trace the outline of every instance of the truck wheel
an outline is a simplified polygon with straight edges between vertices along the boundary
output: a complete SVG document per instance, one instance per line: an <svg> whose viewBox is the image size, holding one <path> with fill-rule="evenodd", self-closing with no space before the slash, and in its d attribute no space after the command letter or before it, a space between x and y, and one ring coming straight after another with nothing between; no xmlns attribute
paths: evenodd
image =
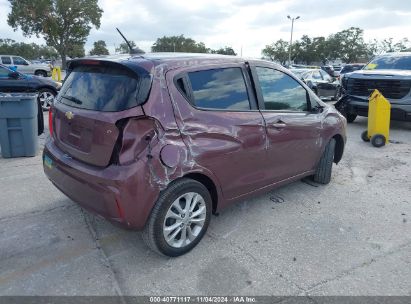
<svg viewBox="0 0 411 304"><path fill-rule="evenodd" d="M361 135L361 139L366 142L369 142L370 140L370 138L368 136L368 130L366 130L362 132Z"/></svg>
<svg viewBox="0 0 411 304"><path fill-rule="evenodd" d="M378 134L376 134L371 137L371 144L375 147L379 147L377 148L384 146L386 142L386 139L384 135Z"/></svg>
<svg viewBox="0 0 411 304"><path fill-rule="evenodd" d="M353 123L355 120L357 116L357 114L351 114L347 113L345 116L347 120L348 123Z"/></svg>
<svg viewBox="0 0 411 304"><path fill-rule="evenodd" d="M336 143L334 138L332 138L327 145L324 151L317 168L315 173L312 177L315 182L322 184L327 184L329 183L331 179L332 167L334 158L335 144Z"/></svg>
<svg viewBox="0 0 411 304"><path fill-rule="evenodd" d="M206 232L210 221L212 205L210 193L204 185L196 181L190 179L184 178L173 183L165 190L160 195L145 226L143 233L143 239L148 246L153 250L161 254L172 257L176 257L185 254L196 246L200 241Z"/></svg>
<svg viewBox="0 0 411 304"><path fill-rule="evenodd" d="M37 70L36 72L35 70L35 75L38 76L47 77L47 72L42 70Z"/></svg>

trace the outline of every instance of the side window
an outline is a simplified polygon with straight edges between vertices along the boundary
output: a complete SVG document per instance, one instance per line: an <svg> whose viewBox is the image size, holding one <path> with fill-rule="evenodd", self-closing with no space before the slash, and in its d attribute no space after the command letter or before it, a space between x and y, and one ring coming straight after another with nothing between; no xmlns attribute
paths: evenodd
<svg viewBox="0 0 411 304"><path fill-rule="evenodd" d="M23 58L19 57L13 57L13 63L16 65L28 65L28 64Z"/></svg>
<svg viewBox="0 0 411 304"><path fill-rule="evenodd" d="M245 110L250 110L250 103L245 82L241 68L222 68L220 69L215 69L192 72L188 72L188 78L191 84L193 95L192 101L196 107L207 109Z"/></svg>
<svg viewBox="0 0 411 304"><path fill-rule="evenodd" d="M11 64L11 58L8 56L3 56L1 57L2 63L7 65Z"/></svg>
<svg viewBox="0 0 411 304"><path fill-rule="evenodd" d="M269 68L256 67L258 80L260 84L266 110L277 110L300 111L307 111L307 91L294 79L285 73Z"/></svg>

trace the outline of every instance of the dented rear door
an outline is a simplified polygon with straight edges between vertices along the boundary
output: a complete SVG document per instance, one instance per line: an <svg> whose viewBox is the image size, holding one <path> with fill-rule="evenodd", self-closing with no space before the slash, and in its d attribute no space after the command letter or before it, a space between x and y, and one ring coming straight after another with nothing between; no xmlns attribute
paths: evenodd
<svg viewBox="0 0 411 304"><path fill-rule="evenodd" d="M257 107L250 85L250 80L243 63L226 65L194 67L183 71L175 70L167 73L167 80L169 89L175 109L176 120L184 141L196 165L210 170L219 181L225 199L231 199L253 191L267 184L267 169L265 161L266 155L265 151L266 137L264 121L262 116Z"/></svg>

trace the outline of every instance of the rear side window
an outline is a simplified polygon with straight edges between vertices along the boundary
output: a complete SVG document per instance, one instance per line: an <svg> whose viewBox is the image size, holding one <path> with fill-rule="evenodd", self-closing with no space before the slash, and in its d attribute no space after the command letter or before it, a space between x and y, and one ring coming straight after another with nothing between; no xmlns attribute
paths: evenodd
<svg viewBox="0 0 411 304"><path fill-rule="evenodd" d="M249 99L245 82L241 68L222 68L218 69L206 70L188 73L188 77L191 84L193 95L192 101L196 107L208 109L231 110L249 110L250 106Z"/></svg>
<svg viewBox="0 0 411 304"><path fill-rule="evenodd" d="M3 64L11 64L11 58L8 56L2 56L1 59Z"/></svg>
<svg viewBox="0 0 411 304"><path fill-rule="evenodd" d="M139 104L137 97L140 85L139 77L131 72L125 69L109 66L81 66L74 68L67 77L61 90L58 101L64 104L79 108L98 111L115 112L125 110L136 106Z"/></svg>

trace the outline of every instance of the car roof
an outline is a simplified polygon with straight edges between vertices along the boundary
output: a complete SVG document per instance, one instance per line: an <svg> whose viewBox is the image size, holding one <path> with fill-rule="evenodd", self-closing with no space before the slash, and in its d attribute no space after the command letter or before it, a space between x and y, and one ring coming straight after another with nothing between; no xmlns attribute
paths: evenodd
<svg viewBox="0 0 411 304"><path fill-rule="evenodd" d="M381 54L377 56L376 57L376 58L383 57L404 57L411 56L411 52L391 52L389 53Z"/></svg>
<svg viewBox="0 0 411 304"><path fill-rule="evenodd" d="M166 65L166 69L172 69L181 67L202 65L209 64L243 63L246 62L265 62L275 66L280 69L283 70L281 66L270 61L255 59L251 59L234 56L216 54L196 53L160 53L130 54L123 54L99 56L89 56L82 58L70 60L68 66L90 60L94 60L108 62L113 62L121 64L135 70L138 67L142 67L149 71L153 67Z"/></svg>

